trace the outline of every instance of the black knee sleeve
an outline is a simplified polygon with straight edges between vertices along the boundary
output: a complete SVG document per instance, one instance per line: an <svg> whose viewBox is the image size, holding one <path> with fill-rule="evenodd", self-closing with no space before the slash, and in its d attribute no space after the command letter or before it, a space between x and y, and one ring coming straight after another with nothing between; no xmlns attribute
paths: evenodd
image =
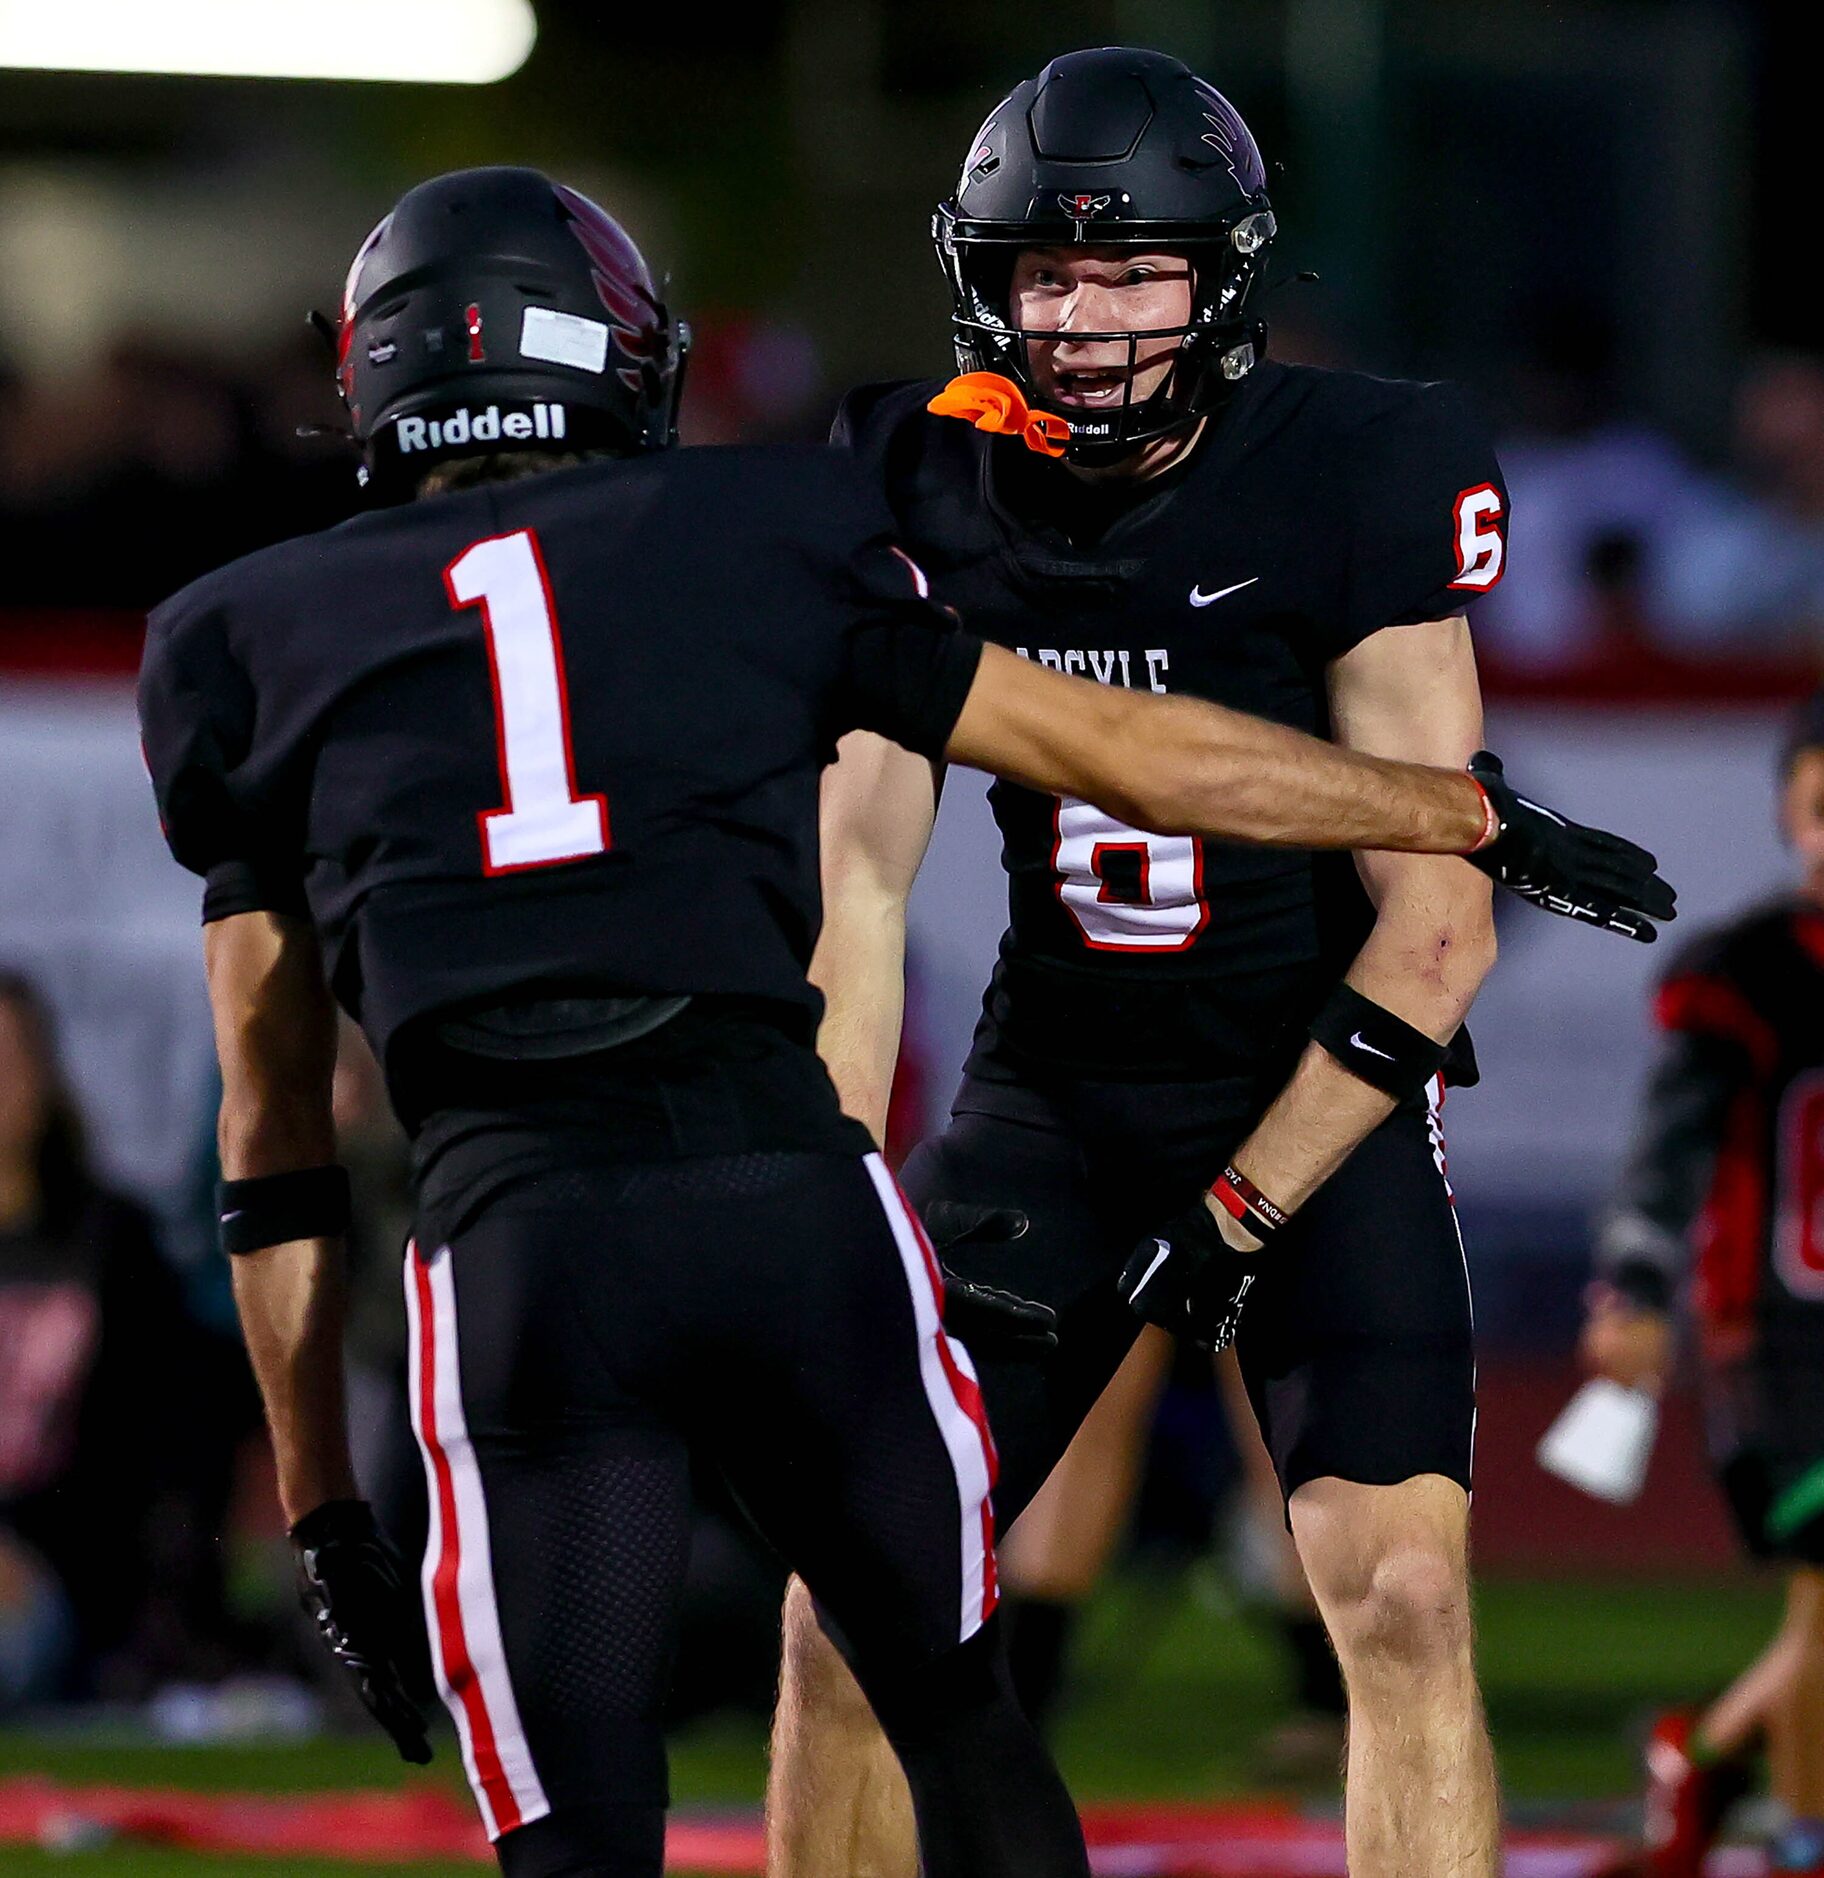
<svg viewBox="0 0 1824 1878"><path fill-rule="evenodd" d="M502 1836L495 1848L504 1878L661 1878L664 1860L665 1809L662 1803L610 1803L566 1807Z"/></svg>

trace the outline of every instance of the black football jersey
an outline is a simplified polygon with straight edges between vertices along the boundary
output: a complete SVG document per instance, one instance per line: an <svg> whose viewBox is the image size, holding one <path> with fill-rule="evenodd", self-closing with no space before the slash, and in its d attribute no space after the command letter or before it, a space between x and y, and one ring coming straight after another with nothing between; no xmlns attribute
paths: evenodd
<svg viewBox="0 0 1824 1878"><path fill-rule="evenodd" d="M926 412L935 381L867 387L848 397L834 431L880 481L910 549L975 632L1051 667L1132 688L1188 693L1326 736L1325 666L1374 631L1459 614L1503 574L1507 497L1491 446L1454 388L1267 363L1243 380L1188 462L1138 486L1089 488L1020 444ZM1010 918L971 1069L984 1077L1037 1067L1125 1078L1171 1079L1252 1066L1289 1048L1365 936L1372 914L1349 859L1159 835L1125 826L1091 805L998 782L991 793L1009 879ZM1465 1038L1456 1079L1471 1079Z"/></svg>
<svg viewBox="0 0 1824 1878"><path fill-rule="evenodd" d="M1824 1329L1824 909L1785 899L1755 910L1683 947L1657 991L1654 1018L1669 1038L1669 1059L1656 1086L1628 1185L1628 1202L1689 1240L1696 1255L1695 1303L1712 1353L1729 1358L1750 1353L1816 1368ZM1679 1139L1678 1119L1691 1105L1677 1084L1707 1082L1703 1140ZM1708 1183L1678 1205L1690 1165L1710 1168ZM1813 1391L1817 1430L1824 1439L1824 1391Z"/></svg>
<svg viewBox="0 0 1824 1878"><path fill-rule="evenodd" d="M924 594L924 576L894 544L885 505L848 458L826 448L690 449L537 475L388 509L240 560L181 592L152 615L139 691L145 749L171 851L206 880L205 919L254 908L309 909L337 998L362 1024L383 1063L414 1022L520 992L704 995L766 1001L798 1035L813 1035L819 1001L804 979L819 923L818 780L840 734L864 726L930 755L940 753L972 681L981 645Z"/></svg>

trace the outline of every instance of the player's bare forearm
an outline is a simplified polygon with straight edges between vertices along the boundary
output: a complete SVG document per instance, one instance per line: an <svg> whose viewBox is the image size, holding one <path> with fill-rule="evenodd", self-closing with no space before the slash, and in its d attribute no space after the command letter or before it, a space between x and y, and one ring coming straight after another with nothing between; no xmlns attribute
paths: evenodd
<svg viewBox="0 0 1824 1878"><path fill-rule="evenodd" d="M826 1000L817 1044L844 1109L883 1143L903 1021L907 896L923 857L934 821L938 786L930 763L868 732L856 732L841 741L837 762L825 772L819 809L824 922L808 975Z"/></svg>
<svg viewBox="0 0 1824 1878"><path fill-rule="evenodd" d="M1381 852L1359 854L1355 863L1377 912L1373 928L1345 977L1353 990L1440 1045L1457 1033L1496 955L1491 885L1483 875L1442 858ZM1370 756L1409 755L1445 764L1465 758L1480 744L1483 714L1466 622L1454 619L1385 630L1362 642L1332 668L1328 686L1337 737ZM1310 1197L1395 1106L1393 1098L1358 1077L1313 1042L1287 1085L1235 1156L1234 1165L1284 1209L1293 1210Z"/></svg>
<svg viewBox="0 0 1824 1878"><path fill-rule="evenodd" d="M335 1154L331 1099L336 1027L313 932L302 920L258 911L215 922L205 927L205 959L223 1090L217 1137L225 1180L251 1179L325 1165ZM232 1259L234 1298L272 1437L281 1501L289 1524L328 1499L353 1497L355 1489L347 1442L343 1376L344 1270L340 1240L307 1239L269 1246Z"/></svg>
<svg viewBox="0 0 1824 1878"><path fill-rule="evenodd" d="M234 1296L250 1360L259 1387L272 1440L279 1495L288 1526L326 1501L358 1497L348 1448L343 1360L345 1309L344 1255L341 1240L313 1239L275 1245L232 1260Z"/></svg>
<svg viewBox="0 0 1824 1878"><path fill-rule="evenodd" d="M1279 725L1197 699L1130 692L1050 671L997 647L989 647L948 746L949 757L1050 793L1081 796L1136 827L1260 844L1320 849L1375 848L1421 853L1466 854L1486 835L1487 814L1478 788L1461 772L1344 749Z"/></svg>
<svg viewBox="0 0 1824 1878"><path fill-rule="evenodd" d="M1381 873L1410 876L1394 892L1384 891L1375 927L1345 977L1350 986L1442 1045L1456 1034L1495 956L1489 884L1473 872L1421 857L1382 856L1375 863ZM1290 1080L1233 1158L1235 1166L1286 1211L1302 1206L1396 1106L1392 1098L1355 1075L1315 1042L1306 1049Z"/></svg>
<svg viewBox="0 0 1824 1878"><path fill-rule="evenodd" d="M809 974L826 1001L816 1045L834 1084L844 1112L865 1125L878 1143L883 1143L903 1023L905 939L904 908L845 906L828 915Z"/></svg>

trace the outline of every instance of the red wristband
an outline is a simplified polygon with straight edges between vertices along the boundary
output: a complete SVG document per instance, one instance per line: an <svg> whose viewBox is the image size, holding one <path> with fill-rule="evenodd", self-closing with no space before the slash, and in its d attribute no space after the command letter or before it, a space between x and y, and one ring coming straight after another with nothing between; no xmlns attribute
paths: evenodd
<svg viewBox="0 0 1824 1878"><path fill-rule="evenodd" d="M1251 1182L1231 1165L1211 1187L1210 1193L1232 1217L1265 1240L1286 1227L1290 1216L1268 1198Z"/></svg>
<svg viewBox="0 0 1824 1878"><path fill-rule="evenodd" d="M1501 833L1501 824L1499 814L1487 789L1479 779L1471 774L1470 779L1476 788L1481 799L1485 820L1484 828L1481 836L1466 853L1472 854L1481 852L1493 843Z"/></svg>

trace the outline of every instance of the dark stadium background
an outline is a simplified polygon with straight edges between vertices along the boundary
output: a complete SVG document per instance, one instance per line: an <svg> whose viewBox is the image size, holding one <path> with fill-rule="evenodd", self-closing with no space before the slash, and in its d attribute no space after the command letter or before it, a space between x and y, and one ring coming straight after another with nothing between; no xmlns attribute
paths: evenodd
<svg viewBox="0 0 1824 1878"><path fill-rule="evenodd" d="M1509 581L1478 621L1496 746L1566 806L1647 838L1701 924L1778 885L1769 785L1782 712L1818 678L1824 618L1824 333L1810 279L1816 198L1809 10L1720 0L1045 4L880 0L618 9L537 0L538 40L522 69L486 88L0 72L0 962L47 1000L99 1175L149 1212L175 1316L113 1326L156 1403L158 1437L131 1451L89 1420L80 1457L108 1575L143 1592L105 1660L1 1723L0 1831L33 1779L288 1790L397 1783L376 1739L322 1732L286 1617L282 1559L206 1216L211 1085L191 886L162 856L133 741L128 685L144 606L244 548L334 520L356 501L347 459L295 430L337 416L307 306L333 307L354 245L403 187L436 170L497 160L540 163L598 198L633 228L696 328L686 441L819 435L842 388L865 378L947 371L946 302L925 230L970 132L1005 89L1059 50L1117 40L1159 45L1203 70L1241 106L1271 160L1285 275L1267 310L1285 355L1467 383L1503 437L1515 507ZM1629 1728L1656 1699L1701 1692L1746 1658L1772 1619L1772 1592L1738 1566L1680 1393L1638 1506L1617 1513L1546 1480L1530 1450L1568 1391L1590 1216L1613 1172L1646 1056L1651 955L1515 913L1476 1025L1487 1082L1451 1105L1452 1162L1478 1286L1484 1386L1477 1513L1491 1710L1518 1811L1621 1798L1632 1780ZM1163 1450L1131 1562L1096 1610L1063 1740L1068 1772L1089 1796L1213 1795L1244 1783L1251 1741L1283 1708L1282 1676L1219 1544L1220 1444L1193 1389L1178 1450ZM955 784L915 908L914 1014L900 1106L902 1144L942 1111L1000 922L995 848L977 789ZM680 1800L746 1801L758 1790L766 1569L708 1558L681 1694ZM385 1266L400 1206L395 1151L354 1069L346 1088L371 1274L353 1352L375 1423L369 1465L410 1476L382 1424L395 1338ZM116 1847L77 1862L144 1873L241 1867ZM103 1838L77 1807L51 1838ZM38 1854L0 1846L0 1871L38 1870Z"/></svg>

